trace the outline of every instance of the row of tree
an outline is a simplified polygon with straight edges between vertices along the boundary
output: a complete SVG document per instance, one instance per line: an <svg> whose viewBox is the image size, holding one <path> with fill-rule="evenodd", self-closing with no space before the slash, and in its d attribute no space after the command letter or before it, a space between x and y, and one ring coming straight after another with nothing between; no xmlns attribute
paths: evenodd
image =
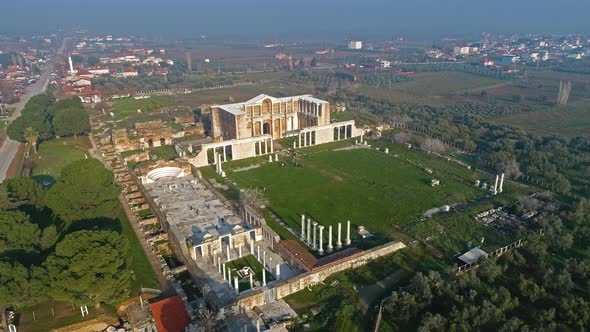
<svg viewBox="0 0 590 332"><path fill-rule="evenodd" d="M45 189L32 178L18 178L6 180L0 184L0 310L3 326L7 327L3 312L7 307L20 308L50 299L65 301L75 304L89 304L112 303L126 297L129 292L130 272L128 267L127 250L127 240L119 235L119 221L115 219L120 209L118 199L120 190L114 183L113 175L96 159L85 159L65 166L53 187Z"/></svg>
<svg viewBox="0 0 590 332"><path fill-rule="evenodd" d="M415 276L406 291L395 291L385 307L381 331L408 330L433 331L584 331L590 327L590 251L587 246L590 241L590 203L586 200L581 200L573 208L545 216L540 222L545 234L531 237L522 249L514 250L500 257L485 260L479 268L458 276L452 271L431 272L426 275L419 273Z"/></svg>
<svg viewBox="0 0 590 332"><path fill-rule="evenodd" d="M47 140L56 136L73 136L86 133L90 130L90 125L89 116L79 98L74 97L55 102L46 94L40 94L30 98L19 117L8 126L7 131L10 138L21 142L28 142L35 148L38 141Z"/></svg>
<svg viewBox="0 0 590 332"><path fill-rule="evenodd" d="M468 73L491 78L506 80L514 79L518 76L514 73L510 73L497 69L483 66L479 64L461 63L434 63L432 64L408 65L402 65L401 68L406 71L419 72L433 72L452 71Z"/></svg>
<svg viewBox="0 0 590 332"><path fill-rule="evenodd" d="M525 132L519 129L493 123L492 119L518 111L516 107L492 103L483 104L470 102L439 106L396 103L364 96L339 93L336 97L340 101L345 101L351 109L376 115L383 121L404 122L423 129L436 136L463 147L470 151L477 151L480 156L477 167L489 168L495 171L502 171L512 178L517 178L523 175L533 177L560 192L568 192L573 188L579 193L590 193L590 140L583 137L568 139L553 136L543 137Z"/></svg>

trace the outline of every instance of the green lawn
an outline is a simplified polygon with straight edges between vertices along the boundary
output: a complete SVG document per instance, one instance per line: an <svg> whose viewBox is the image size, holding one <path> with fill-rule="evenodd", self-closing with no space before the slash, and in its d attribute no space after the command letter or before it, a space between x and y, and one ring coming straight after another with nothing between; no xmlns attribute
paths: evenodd
<svg viewBox="0 0 590 332"><path fill-rule="evenodd" d="M158 159L167 160L173 160L178 157L178 155L175 149L172 145L163 145L165 146L155 147L150 149L149 154L157 156Z"/></svg>
<svg viewBox="0 0 590 332"><path fill-rule="evenodd" d="M128 257L130 260L130 270L133 271L131 288L132 296L138 294L141 288L152 288L159 289L160 287L158 280L147 257L144 252L143 248L123 210L121 209L118 215L118 219L121 227L121 235L127 238L129 244Z"/></svg>
<svg viewBox="0 0 590 332"><path fill-rule="evenodd" d="M72 137L61 138L57 138L42 142L38 148L38 155L32 157L34 164L32 172L32 176L47 175L54 177L54 178L58 176L62 168L72 162L79 160L84 159L86 154L90 158L90 154L87 150L91 148L91 144L87 136L80 136L76 138Z"/></svg>
<svg viewBox="0 0 590 332"><path fill-rule="evenodd" d="M247 266L251 268L255 272L254 281L259 281L261 284L263 279L262 275L263 271L263 266L257 261L256 257L252 255L249 255L226 263L226 270L228 267L231 271L232 279L232 286L233 284L233 277L238 276L236 271L241 269ZM239 283L240 291L242 291L250 289L249 277L239 279ZM274 279L271 274L267 272L266 275L266 279L267 283Z"/></svg>
<svg viewBox="0 0 590 332"><path fill-rule="evenodd" d="M285 167L281 167L280 163L266 163L255 169L236 173L229 171L228 178L238 183L241 188L254 187L264 188L272 210L294 229L300 229L300 214L304 214L326 226L350 220L353 226L353 235L357 225L364 225L371 232L389 235L393 225L403 224L416 219L429 209L470 199L480 195L480 192L453 173L462 174L469 178L474 176L471 171L443 161L432 159L425 155L406 152L401 147L389 146L392 153L388 154L372 150L327 151L330 146L322 145L308 151L304 150L299 162L305 166L299 167L287 162ZM431 188L430 181L435 178L441 180L441 186ZM428 174L417 165L429 166L434 170L434 174ZM400 156L395 158L394 152Z"/></svg>

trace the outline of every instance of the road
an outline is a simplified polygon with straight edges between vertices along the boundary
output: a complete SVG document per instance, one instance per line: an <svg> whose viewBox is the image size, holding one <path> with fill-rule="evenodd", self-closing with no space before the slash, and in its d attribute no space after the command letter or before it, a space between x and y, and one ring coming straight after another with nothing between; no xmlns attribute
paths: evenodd
<svg viewBox="0 0 590 332"><path fill-rule="evenodd" d="M34 84L28 87L27 93L21 96L21 101L11 106L15 107L15 111L8 121L11 122L20 115L25 105L32 96L42 93L46 88L54 68L54 64L53 60L48 61L38 81ZM21 143L7 138L0 147L0 183L4 180L7 172L16 154ZM55 56L60 56L63 52L65 48L65 40L64 43Z"/></svg>

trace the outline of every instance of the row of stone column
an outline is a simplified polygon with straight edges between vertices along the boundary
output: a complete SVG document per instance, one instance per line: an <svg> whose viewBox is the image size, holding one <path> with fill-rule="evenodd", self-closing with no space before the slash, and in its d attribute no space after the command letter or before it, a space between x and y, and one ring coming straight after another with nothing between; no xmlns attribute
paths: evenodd
<svg viewBox="0 0 590 332"><path fill-rule="evenodd" d="M273 141L272 139L266 139L263 141L259 141L254 144L258 144L258 149L259 155L272 154L274 151L274 146ZM268 141L270 140L270 151L268 148ZM264 146L264 150L263 149Z"/></svg>
<svg viewBox="0 0 590 332"><path fill-rule="evenodd" d="M494 188L493 189L493 194L496 195L503 192L503 186L504 178L505 174L503 172L500 177L497 175L496 175ZM499 189L498 186L498 181L499 183ZM499 181L500 178L500 182Z"/></svg>
<svg viewBox="0 0 590 332"><path fill-rule="evenodd" d="M306 223L305 215L301 214L301 232L300 236L301 240L310 246L313 250L317 250L320 255L324 255L323 240L323 231L325 227L314 221L313 222L308 218ZM329 253L334 250L332 243L332 225L328 225L328 241L327 252ZM336 249L342 248L341 234L342 232L342 223L339 222L337 236ZM348 219L347 226L345 244L347 246L351 244L350 233L350 222ZM319 244L316 237L317 230L319 230ZM307 232L306 230L306 226L307 224Z"/></svg>
<svg viewBox="0 0 590 332"><path fill-rule="evenodd" d="M316 134L314 133L316 132L308 131L306 132L301 132L298 136L299 139L298 144L299 147L305 147L313 145L312 135ZM295 141L294 143L294 149L295 147Z"/></svg>

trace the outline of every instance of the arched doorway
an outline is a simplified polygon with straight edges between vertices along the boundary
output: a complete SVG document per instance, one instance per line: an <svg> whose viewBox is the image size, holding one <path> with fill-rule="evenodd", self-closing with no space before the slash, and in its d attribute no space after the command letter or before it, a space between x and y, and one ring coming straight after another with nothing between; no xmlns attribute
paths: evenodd
<svg viewBox="0 0 590 332"><path fill-rule="evenodd" d="M153 140L151 139L148 140L148 145L150 148L153 147Z"/></svg>
<svg viewBox="0 0 590 332"><path fill-rule="evenodd" d="M263 126L263 135L265 134L269 134L271 133L270 124L268 123L264 123Z"/></svg>
<svg viewBox="0 0 590 332"><path fill-rule="evenodd" d="M165 138L160 138L160 145L162 146L166 145L166 141Z"/></svg>

